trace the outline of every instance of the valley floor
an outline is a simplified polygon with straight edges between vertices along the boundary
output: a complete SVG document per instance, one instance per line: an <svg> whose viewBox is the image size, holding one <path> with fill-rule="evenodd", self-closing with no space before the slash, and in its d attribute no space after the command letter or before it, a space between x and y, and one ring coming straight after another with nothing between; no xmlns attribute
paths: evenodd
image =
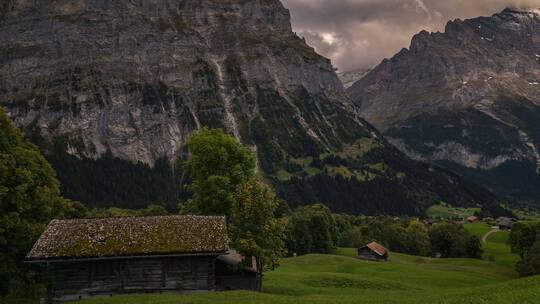
<svg viewBox="0 0 540 304"><path fill-rule="evenodd" d="M537 303L540 296L540 277L518 279L514 269L504 263L465 259L439 259L425 258L392 253L388 263L365 262L355 258L355 249L340 249L333 255L309 255L284 260L280 268L265 275L265 291L261 294L245 292L209 293L185 296L168 294L158 295L142 295L94 299L80 302L82 304L181 304L186 303L193 304L250 303L265 304L334 303L338 304L355 303L503 303Z"/></svg>

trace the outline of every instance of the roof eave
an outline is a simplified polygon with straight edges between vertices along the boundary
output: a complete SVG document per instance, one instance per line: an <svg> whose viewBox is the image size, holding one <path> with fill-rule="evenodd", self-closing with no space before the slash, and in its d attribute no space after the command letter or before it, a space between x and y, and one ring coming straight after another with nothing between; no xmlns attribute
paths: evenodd
<svg viewBox="0 0 540 304"><path fill-rule="evenodd" d="M227 252L226 250L224 251L213 252L203 253L189 253L167 254L152 254L144 255L122 256L98 257L70 258L66 257L60 258L26 258L25 263L54 263L77 262L95 261L112 260L137 259L161 258L180 257L207 256L218 256L223 254Z"/></svg>

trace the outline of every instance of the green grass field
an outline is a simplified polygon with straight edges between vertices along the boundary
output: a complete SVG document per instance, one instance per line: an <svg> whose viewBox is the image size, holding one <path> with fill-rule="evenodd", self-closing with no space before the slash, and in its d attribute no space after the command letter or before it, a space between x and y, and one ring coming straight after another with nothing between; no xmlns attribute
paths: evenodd
<svg viewBox="0 0 540 304"><path fill-rule="evenodd" d="M187 295L164 294L160 295L140 295L93 299L80 302L82 304L217 304L225 303L288 304L311 303L329 304L366 303L489 303L537 303L540 296L540 277L518 279L512 267L481 260L459 259L441 259L425 258L392 253L388 263L365 262L356 258L354 249L339 249L332 255L310 255L282 260L282 266L275 271L266 273L264 292L260 294L241 291Z"/></svg>
<svg viewBox="0 0 540 304"><path fill-rule="evenodd" d="M482 243L483 254L482 256L484 260L490 261L502 266L510 267L514 267L517 262L518 262L519 258L516 254L512 254L509 247L506 243L509 236L509 231L496 231L488 236L485 242ZM463 226L471 233L481 238L490 231L492 230L488 224L482 223L477 223L473 224L467 224Z"/></svg>
<svg viewBox="0 0 540 304"><path fill-rule="evenodd" d="M474 215L474 213L482 210L479 208L457 208L450 206L446 204L435 205L428 208L426 212L429 218L436 219L451 219L458 218L463 220L470 216Z"/></svg>
<svg viewBox="0 0 540 304"><path fill-rule="evenodd" d="M474 235L479 236L477 237L481 238L492 229L488 224L484 223L475 223L473 224L465 224L464 227L467 231Z"/></svg>

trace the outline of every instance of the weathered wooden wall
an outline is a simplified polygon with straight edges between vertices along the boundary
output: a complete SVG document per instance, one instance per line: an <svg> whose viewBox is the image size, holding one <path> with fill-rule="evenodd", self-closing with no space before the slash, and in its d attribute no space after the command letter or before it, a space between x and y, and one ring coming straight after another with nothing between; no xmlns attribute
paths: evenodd
<svg viewBox="0 0 540 304"><path fill-rule="evenodd" d="M383 257L377 254L371 250L367 248L360 248L358 251L358 256L363 259L377 261L385 261L387 257Z"/></svg>
<svg viewBox="0 0 540 304"><path fill-rule="evenodd" d="M84 262L70 262L54 263L51 268L52 288L49 293L54 300L72 300L97 295L111 295L129 293L160 292L165 291L185 292L215 289L215 256L200 256L196 257L150 258L90 261Z"/></svg>

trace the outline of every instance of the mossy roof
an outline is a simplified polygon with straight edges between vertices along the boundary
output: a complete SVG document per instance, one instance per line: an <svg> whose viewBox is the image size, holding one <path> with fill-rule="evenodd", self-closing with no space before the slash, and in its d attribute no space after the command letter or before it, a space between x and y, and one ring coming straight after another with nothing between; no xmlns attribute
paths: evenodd
<svg viewBox="0 0 540 304"><path fill-rule="evenodd" d="M183 254L220 253L228 251L228 241L225 217L205 216L156 216L152 217L139 217L65 220L52 220L27 256L28 260L47 260L135 256Z"/></svg>

